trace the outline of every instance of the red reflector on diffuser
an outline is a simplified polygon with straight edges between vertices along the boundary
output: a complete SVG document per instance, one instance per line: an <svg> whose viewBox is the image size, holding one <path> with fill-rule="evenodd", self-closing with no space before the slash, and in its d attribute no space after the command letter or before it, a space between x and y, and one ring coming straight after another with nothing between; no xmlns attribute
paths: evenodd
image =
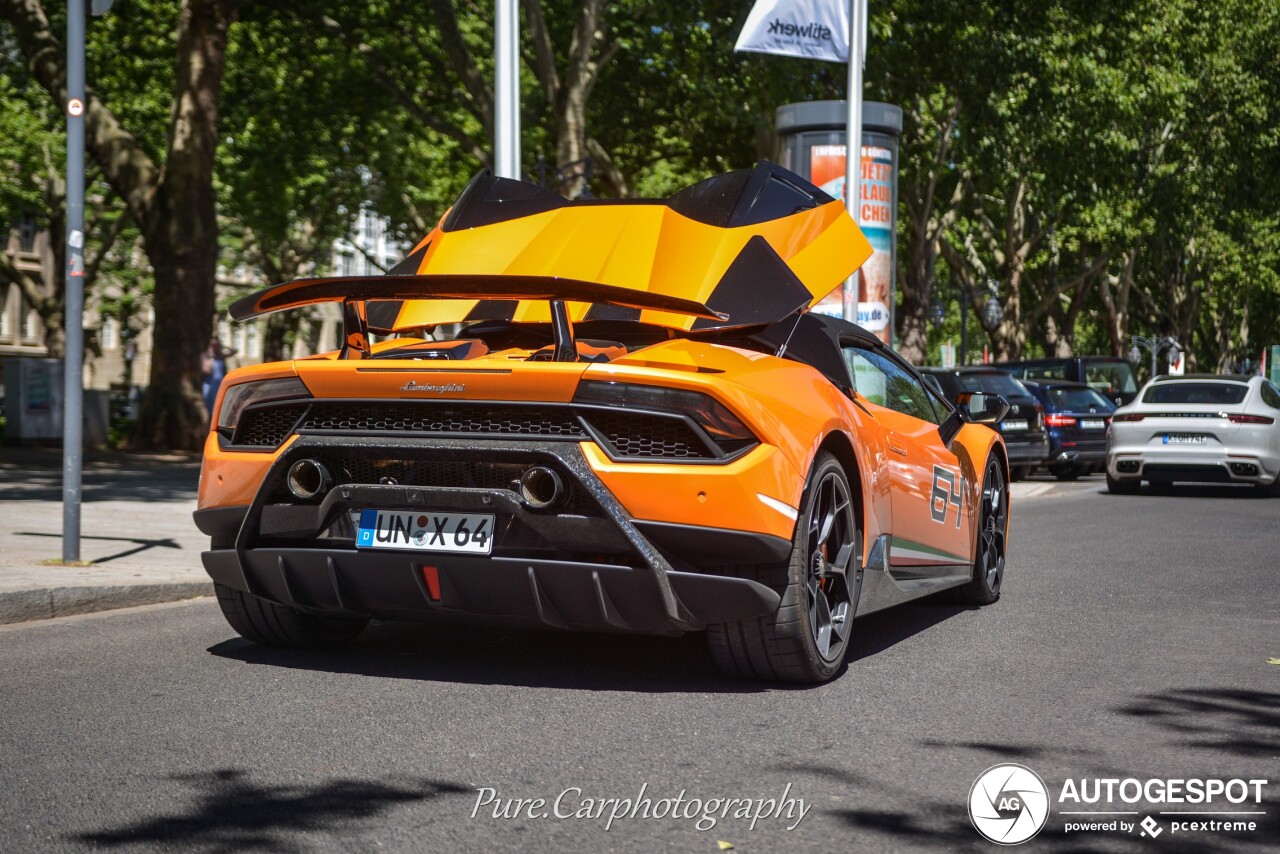
<svg viewBox="0 0 1280 854"><path fill-rule="evenodd" d="M423 565L420 567L429 597L433 601L440 601L440 589L438 567L431 565Z"/></svg>

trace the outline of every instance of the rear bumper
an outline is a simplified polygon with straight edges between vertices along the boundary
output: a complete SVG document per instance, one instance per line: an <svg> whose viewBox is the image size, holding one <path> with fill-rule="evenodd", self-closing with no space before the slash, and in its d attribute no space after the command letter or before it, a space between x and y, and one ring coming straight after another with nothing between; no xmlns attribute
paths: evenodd
<svg viewBox="0 0 1280 854"><path fill-rule="evenodd" d="M195 524L215 540L215 548L203 554L204 567L215 581L262 598L305 610L391 619L427 619L450 613L575 629L668 633L703 629L709 624L773 613L779 605L779 594L765 585L716 570L701 573L697 568L786 561L791 541L758 533L633 520L598 478L576 443L552 442L485 443L482 449L460 440L404 440L354 447L348 439L302 437L277 457L252 504L197 510ZM318 504L280 503L284 474L298 458L321 458L338 451L392 459L462 459L481 456L490 463L516 459L554 467L575 490L563 513L529 510L510 488L339 483ZM357 550L350 539L335 538L331 527L346 514L368 508L483 512L494 514L501 531L492 556L417 551Z"/></svg>
<svg viewBox="0 0 1280 854"><path fill-rule="evenodd" d="M1268 484L1275 482L1280 473L1280 459L1254 453L1235 452L1229 447L1209 451L1198 448L1183 448L1121 447L1112 449L1107 456L1107 472L1117 478L1141 478L1149 480L1212 483L1231 483Z"/></svg>
<svg viewBox="0 0 1280 854"><path fill-rule="evenodd" d="M662 634L705 628L708 624L772 613L778 606L779 594L755 581L671 570L664 575L677 604L677 617L670 616L652 570L607 564L395 552L263 548L239 554L233 548L203 553L205 569L215 582L280 603L312 611L416 621L452 614L564 629L617 631ZM438 582L430 585L422 567L434 566Z"/></svg>

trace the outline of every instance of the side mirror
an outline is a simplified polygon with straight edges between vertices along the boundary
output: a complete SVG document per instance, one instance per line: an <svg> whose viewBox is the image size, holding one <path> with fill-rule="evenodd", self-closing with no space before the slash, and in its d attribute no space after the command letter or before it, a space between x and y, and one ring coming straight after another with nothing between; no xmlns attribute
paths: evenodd
<svg viewBox="0 0 1280 854"><path fill-rule="evenodd" d="M1000 422L1009 411L1010 405L1003 396L976 392L961 394L958 401L959 407L966 410L966 414L970 422L990 425Z"/></svg>
<svg viewBox="0 0 1280 854"><path fill-rule="evenodd" d="M944 445L949 446L964 424L971 423L994 425L1003 419L1011 406L1003 396L976 392L966 392L958 395L955 408L951 414L938 428L940 437Z"/></svg>

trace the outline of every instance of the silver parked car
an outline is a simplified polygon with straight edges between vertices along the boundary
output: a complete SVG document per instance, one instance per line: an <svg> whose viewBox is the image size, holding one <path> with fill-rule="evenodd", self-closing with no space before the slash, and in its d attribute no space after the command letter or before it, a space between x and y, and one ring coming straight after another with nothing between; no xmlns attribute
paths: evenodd
<svg viewBox="0 0 1280 854"><path fill-rule="evenodd" d="M1161 376L1146 384L1134 401L1114 412L1107 438L1107 482L1111 493L1135 493L1144 479L1157 486L1174 482L1225 483L1250 483L1280 497L1280 389L1260 376L1214 375Z"/></svg>

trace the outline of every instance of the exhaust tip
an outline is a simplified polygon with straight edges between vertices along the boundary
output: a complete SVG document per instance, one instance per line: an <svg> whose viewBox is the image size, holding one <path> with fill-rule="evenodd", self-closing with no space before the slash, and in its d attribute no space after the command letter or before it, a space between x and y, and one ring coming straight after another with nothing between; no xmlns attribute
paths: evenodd
<svg viewBox="0 0 1280 854"><path fill-rule="evenodd" d="M544 509L558 504L564 497L564 485L559 475L552 469L542 466L534 466L525 471L519 481L521 496L525 505L533 509Z"/></svg>
<svg viewBox="0 0 1280 854"><path fill-rule="evenodd" d="M304 459L295 463L289 468L287 478L287 487L292 495L301 500L310 500L320 496L327 492L332 487L332 478L326 467L318 461L313 459Z"/></svg>

